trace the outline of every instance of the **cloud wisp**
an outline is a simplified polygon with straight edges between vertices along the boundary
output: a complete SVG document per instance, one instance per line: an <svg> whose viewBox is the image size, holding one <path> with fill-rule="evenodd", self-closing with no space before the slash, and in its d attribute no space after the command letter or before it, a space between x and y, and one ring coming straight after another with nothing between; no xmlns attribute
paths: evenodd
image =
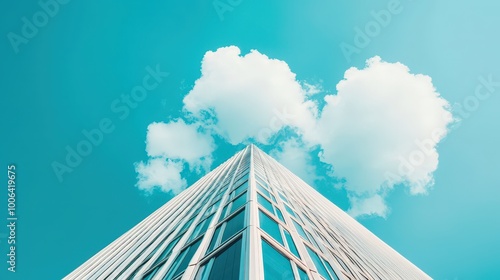
<svg viewBox="0 0 500 280"><path fill-rule="evenodd" d="M148 128L146 148L150 160L136 164L140 189L150 189L156 186L163 190L177 192L186 186L180 175L185 165L198 172L208 171L213 160L212 155L216 148L215 139L234 145L250 142L273 146L272 155L310 184L314 184L317 179L327 177L343 178L351 205L350 214L354 216L372 215L386 217L390 210L385 201L388 193L397 185L407 186L410 195L427 194L434 183L433 175L438 165L437 145L447 134L449 125L453 120L448 103L436 90L429 76L411 73L408 67L400 63L385 62L379 57L370 58L363 69L349 68L336 88L336 94L323 93L320 85L313 85L298 80L285 61L270 58L254 49L243 56L239 48L232 46L206 52L201 64L201 74L183 100L183 118L166 123L153 123ZM332 170L327 174L319 174L316 165L322 163ZM170 189L167 182L157 179L157 174L167 174L172 180ZM326 105L321 110L315 100L318 94L323 97Z"/></svg>

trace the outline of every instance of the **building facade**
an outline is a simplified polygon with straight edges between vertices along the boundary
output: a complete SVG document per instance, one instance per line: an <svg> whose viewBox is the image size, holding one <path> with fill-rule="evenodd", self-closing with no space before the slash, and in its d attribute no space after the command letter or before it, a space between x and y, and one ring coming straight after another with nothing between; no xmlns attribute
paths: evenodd
<svg viewBox="0 0 500 280"><path fill-rule="evenodd" d="M324 279L328 280L345 279L372 279L376 280L399 279L432 279L319 193L257 147L250 145L185 190L68 275L63 279L114 279L253 280Z"/></svg>

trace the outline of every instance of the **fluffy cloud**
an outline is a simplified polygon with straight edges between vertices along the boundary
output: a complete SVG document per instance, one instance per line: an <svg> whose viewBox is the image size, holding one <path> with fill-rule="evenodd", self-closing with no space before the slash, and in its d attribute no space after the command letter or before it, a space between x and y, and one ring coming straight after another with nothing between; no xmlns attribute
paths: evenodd
<svg viewBox="0 0 500 280"><path fill-rule="evenodd" d="M191 168L198 170L200 169L208 170L212 162L212 154L215 149L215 145L212 137L208 134L201 132L198 125L194 124L187 124L181 119L167 123L160 122L158 123L153 123L148 126L146 145L146 150L149 157L163 157L174 160L182 160L187 162Z"/></svg>
<svg viewBox="0 0 500 280"><path fill-rule="evenodd" d="M388 207L385 202L384 197L377 194L370 197L362 198L355 197L350 197L351 205L352 205L348 212L352 217L366 216L373 215L382 217L386 218L389 211Z"/></svg>
<svg viewBox="0 0 500 280"><path fill-rule="evenodd" d="M296 139L290 139L281 143L278 149L271 150L270 155L273 157L287 168L306 182L311 185L313 185L315 180L319 178L317 175L316 168L313 164L311 153L307 147L301 143Z"/></svg>
<svg viewBox="0 0 500 280"><path fill-rule="evenodd" d="M239 48L230 45L230 47L220 48L214 52L208 50L203 59L201 69L201 76L195 83L193 88L184 99L184 109L210 129L233 145L241 143L251 139L261 143L267 143L274 134L286 125L301 128L306 127L314 121L315 105L312 101L307 101L305 96L317 89L307 84L303 88L286 63L276 59L271 59L255 50L241 57Z"/></svg>
<svg viewBox="0 0 500 280"><path fill-rule="evenodd" d="M149 162L136 164L139 179L138 188L147 189L157 186L164 190L178 191L186 186L180 175L184 165L197 171L207 171L210 167L215 146L213 136L219 136L222 140L234 145L250 142L266 144L281 143L270 154L310 184L318 178L313 162L326 164L332 171L329 175L344 179L351 204L350 214L354 216L369 215L387 216L389 209L385 201L387 194L397 185L406 185L413 195L427 193L434 183L433 174L438 165L437 145L448 132L448 126L453 120L448 103L436 91L429 76L411 73L404 64L383 62L379 57L370 58L363 69L352 68L345 71L344 79L337 84L337 94L324 96L325 105L320 111L313 100L321 97L322 90L321 85L312 85L304 81L298 81L286 62L268 57L254 50L243 56L238 47L232 46L206 52L201 64L201 75L184 99L183 118L189 121L190 125L181 119L167 123L153 123L148 128L146 151L150 157ZM319 156L311 151L321 150ZM158 174L167 177L161 181ZM290 139L290 134L297 138Z"/></svg>
<svg viewBox="0 0 500 280"><path fill-rule="evenodd" d="M181 173L187 163L190 169L199 172L204 171L208 171L212 162L212 154L215 149L215 145L212 137L201 131L198 125L194 124L187 124L182 120L178 120L167 123L160 122L158 123L153 123L148 126L146 141L146 150L150 158L146 163L140 162L135 164L135 169L138 174L138 181L136 185L139 189L144 190L150 194L154 188L158 187L162 191L167 192L171 191L176 194L186 187L186 181L182 178Z"/></svg>
<svg viewBox="0 0 500 280"><path fill-rule="evenodd" d="M176 162L159 157L161 158L153 158L148 160L147 163L141 162L135 164L135 169L138 174L138 178L137 187L150 195L154 189L157 188L164 192L170 192L177 194L183 190L186 186L186 180L181 177L181 173L183 169L183 162Z"/></svg>
<svg viewBox="0 0 500 280"><path fill-rule="evenodd" d="M429 76L411 74L406 66L400 63L386 63L377 56L368 60L365 69L351 68L345 72L344 79L337 84L337 95L324 98L327 104L323 109L316 129L317 133L316 138L322 149L321 160L333 166L335 175L347 179L346 187L355 199L351 199L353 206L351 213L362 214L365 209L367 214L380 212L370 210L374 202L380 207L384 193L398 184L408 185L412 194L425 194L433 184L433 173L438 165L437 143L447 134L447 127L452 120L448 102L437 93Z"/></svg>

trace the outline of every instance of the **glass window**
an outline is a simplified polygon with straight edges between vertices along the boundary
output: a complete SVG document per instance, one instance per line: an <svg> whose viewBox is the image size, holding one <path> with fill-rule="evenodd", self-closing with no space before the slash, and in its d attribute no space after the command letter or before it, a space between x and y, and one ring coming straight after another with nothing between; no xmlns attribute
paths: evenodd
<svg viewBox="0 0 500 280"><path fill-rule="evenodd" d="M149 280L153 278L158 270L160 269L160 267L156 267L156 268L144 275L145 276L141 279L145 280Z"/></svg>
<svg viewBox="0 0 500 280"><path fill-rule="evenodd" d="M202 206L198 207L192 215L193 216L197 216L198 214L201 210L201 208L203 208L203 204L204 206L206 202L202 202L201 204Z"/></svg>
<svg viewBox="0 0 500 280"><path fill-rule="evenodd" d="M162 253L153 264L152 266L154 266L163 260L167 258L170 254L172 250L172 249L178 242L182 236L180 236L178 237L172 241L168 245Z"/></svg>
<svg viewBox="0 0 500 280"><path fill-rule="evenodd" d="M299 267L298 266L298 271L299 279L302 280L309 280L309 278L306 272Z"/></svg>
<svg viewBox="0 0 500 280"><path fill-rule="evenodd" d="M264 280L270 280L293 279L293 272L291 264L289 259L283 255L267 242L262 239L263 262L264 272Z"/></svg>
<svg viewBox="0 0 500 280"><path fill-rule="evenodd" d="M238 240L220 252L208 263L202 266L198 272L196 276L195 280L238 280L240 271L241 253L242 241L240 237Z"/></svg>
<svg viewBox="0 0 500 280"><path fill-rule="evenodd" d="M292 220L294 225L295 225L295 229L296 228L298 233L306 240L308 240L303 228L301 228L303 227L296 222L297 221Z"/></svg>
<svg viewBox="0 0 500 280"><path fill-rule="evenodd" d="M203 238L199 238L198 240L188 247L182 250L178 257L177 258L173 263L171 267L170 272L166 275L170 276L165 278L169 279L168 278L173 276L175 276L181 273L186 269L199 246ZM176 272L172 274L171 271L175 271Z"/></svg>
<svg viewBox="0 0 500 280"><path fill-rule="evenodd" d="M283 231L287 242L288 247L290 251L291 252L296 256L300 258L300 256L298 252L295 244L292 238L292 237L288 231L284 229Z"/></svg>
<svg viewBox="0 0 500 280"><path fill-rule="evenodd" d="M316 225L311 219L304 211L303 214L303 215L306 219L311 225Z"/></svg>
<svg viewBox="0 0 500 280"><path fill-rule="evenodd" d="M273 207L270 201L269 201L261 195L259 194L257 194L257 199L259 204L261 205L270 212L274 214Z"/></svg>
<svg viewBox="0 0 500 280"><path fill-rule="evenodd" d="M286 210L291 216L296 217L295 213L294 212L289 206L285 204L285 208Z"/></svg>
<svg viewBox="0 0 500 280"><path fill-rule="evenodd" d="M221 214L218 221L219 222L221 221L228 216L226 214L227 209L229 206L229 204L227 204L222 210Z"/></svg>
<svg viewBox="0 0 500 280"><path fill-rule="evenodd" d="M324 265L325 263L326 267L330 274L333 278L333 279L338 280L339 280L338 277L329 263L329 262L323 259L322 258Z"/></svg>
<svg viewBox="0 0 500 280"><path fill-rule="evenodd" d="M260 225L261 229L265 231L267 233L277 241L283 245L284 245L283 240L282 241L279 225L274 220L267 215L263 213L263 212L259 210L259 215Z"/></svg>
<svg viewBox="0 0 500 280"><path fill-rule="evenodd" d="M145 264L144 262L143 264L142 264L134 270L132 274L127 278L129 279L133 279L133 278L138 272L138 271L142 269Z"/></svg>
<svg viewBox="0 0 500 280"><path fill-rule="evenodd" d="M267 183L265 183L265 180L260 178L259 176L255 176L256 181L262 185L263 186L267 187Z"/></svg>
<svg viewBox="0 0 500 280"><path fill-rule="evenodd" d="M257 184L257 189L263 194L268 197L270 196L270 194L268 190L263 187L258 183Z"/></svg>
<svg viewBox="0 0 500 280"><path fill-rule="evenodd" d="M244 194L235 199L232 204L230 214L234 213L237 210L246 203L246 193L244 193Z"/></svg>
<svg viewBox="0 0 500 280"><path fill-rule="evenodd" d="M233 187L235 187L239 186L247 180L247 178L245 175L244 177L236 179L233 184Z"/></svg>
<svg viewBox="0 0 500 280"><path fill-rule="evenodd" d="M295 214L296 219L302 223L303 224L305 224L301 217L296 213Z"/></svg>
<svg viewBox="0 0 500 280"><path fill-rule="evenodd" d="M239 170L236 174L235 179L236 177L235 182L239 180L244 177L246 177L248 173L248 169L244 169L246 170Z"/></svg>
<svg viewBox="0 0 500 280"><path fill-rule="evenodd" d="M321 249L316 241L312 235L307 231L305 231L306 234L309 240L317 249L321 250Z"/></svg>
<svg viewBox="0 0 500 280"><path fill-rule="evenodd" d="M214 196L214 201L222 200L220 199L224 196L225 192L223 189L215 198Z"/></svg>
<svg viewBox="0 0 500 280"><path fill-rule="evenodd" d="M274 195L270 194L269 195L269 196L274 203L278 203L277 202Z"/></svg>
<svg viewBox="0 0 500 280"><path fill-rule="evenodd" d="M325 267L320 258L314 251L307 246L306 247L306 248L312 260L318 271L321 275L327 279L332 279L327 272Z"/></svg>
<svg viewBox="0 0 500 280"><path fill-rule="evenodd" d="M239 231L244 228L245 216L245 211L243 210L231 218L226 222L226 226L223 233L221 241L221 245L223 243Z"/></svg>
<svg viewBox="0 0 500 280"><path fill-rule="evenodd" d="M208 253L212 251L218 243L217 241L218 241L219 234L221 230L222 225L219 225L216 229L214 233L208 249L207 252Z"/></svg>
<svg viewBox="0 0 500 280"><path fill-rule="evenodd" d="M222 191L226 190L228 186L229 183L224 183L226 184L222 186L219 190L219 192Z"/></svg>
<svg viewBox="0 0 500 280"><path fill-rule="evenodd" d="M284 223L285 223L282 213L277 207L273 207L275 208L275 212L278 218Z"/></svg>
<svg viewBox="0 0 500 280"><path fill-rule="evenodd" d="M184 224L180 231L180 233L184 232L192 223L196 217L191 218L188 222L187 222Z"/></svg>
<svg viewBox="0 0 500 280"><path fill-rule="evenodd" d="M190 238L189 241L193 240L201 234L205 233L213 217L213 214L198 224L193 232L193 233Z"/></svg>
<svg viewBox="0 0 500 280"><path fill-rule="evenodd" d="M219 207L221 203L221 202L220 198L218 201L213 204L213 205L209 207L203 215L203 217L209 216L208 215L213 213L216 212Z"/></svg>
<svg viewBox="0 0 500 280"><path fill-rule="evenodd" d="M280 192L278 192L279 195L281 199L287 203L289 203L286 197Z"/></svg>
<svg viewBox="0 0 500 280"><path fill-rule="evenodd" d="M209 200L211 196L210 194L206 194L203 198L200 197L199 201L201 201L200 205L202 205L206 204L208 200ZM195 204L197 203L192 203Z"/></svg>
<svg viewBox="0 0 500 280"><path fill-rule="evenodd" d="M161 246L165 241L165 239L160 246L156 246L153 251L149 253L149 254L142 262L144 263L148 261L149 261L149 258L150 260L152 256L158 251ZM144 253L144 252L145 251L141 252Z"/></svg>
<svg viewBox="0 0 500 280"><path fill-rule="evenodd" d="M235 192L235 196L237 196L248 188L248 181L245 182L236 188L234 192Z"/></svg>

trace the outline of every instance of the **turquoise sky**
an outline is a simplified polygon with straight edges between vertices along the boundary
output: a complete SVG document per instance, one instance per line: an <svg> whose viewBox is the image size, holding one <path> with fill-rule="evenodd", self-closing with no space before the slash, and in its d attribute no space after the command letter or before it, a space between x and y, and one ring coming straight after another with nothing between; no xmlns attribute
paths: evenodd
<svg viewBox="0 0 500 280"><path fill-rule="evenodd" d="M136 1L70 1L50 7L52 16L44 18L39 2L2 2L0 54L1 129L1 166L6 171L8 163L17 165L17 273L7 272L6 227L0 227L1 279L60 279L171 198L171 194L157 193L147 197L137 189L134 162L146 160L145 145L146 130L149 123L181 117L182 100L200 74L200 63L206 51L230 45L238 46L245 53L254 48L270 57L286 61L299 80L321 83L326 92L335 93L335 87L349 67L363 67L366 59L378 55L387 61L405 63L413 72L429 75L440 94L452 104L462 104L472 96L480 82L477 78L491 76L493 81L500 81L500 38L498 34L500 1L477 1L469 3L444 1L249 1L205 1L153 1L149 3ZM500 128L499 124L500 86L494 86L490 96L467 113L439 146L439 167L434 174L435 184L428 196L410 196L404 188L398 188L387 197L391 212L387 218L362 218L360 222L391 246L435 279L496 279L500 273L500 224L497 219L500 208L499 158ZM52 162L65 160L67 146L74 148L84 137L82 131L98 128L103 119L109 132L61 182L53 172ZM140 102L126 114L114 112L110 105L139 84L147 73L146 66L157 66L169 74ZM354 45L355 27L364 28L374 19L371 12L398 6L389 22L355 53L346 58L340 46L343 42ZM332 188L322 182L317 188L345 211L349 206L345 191ZM214 168L245 146L221 143L215 153ZM24 18L32 23L34 14L39 26L34 30L24 30L29 38L22 37ZM7 188L0 195L2 217L7 218ZM189 185L202 176L185 174Z"/></svg>

